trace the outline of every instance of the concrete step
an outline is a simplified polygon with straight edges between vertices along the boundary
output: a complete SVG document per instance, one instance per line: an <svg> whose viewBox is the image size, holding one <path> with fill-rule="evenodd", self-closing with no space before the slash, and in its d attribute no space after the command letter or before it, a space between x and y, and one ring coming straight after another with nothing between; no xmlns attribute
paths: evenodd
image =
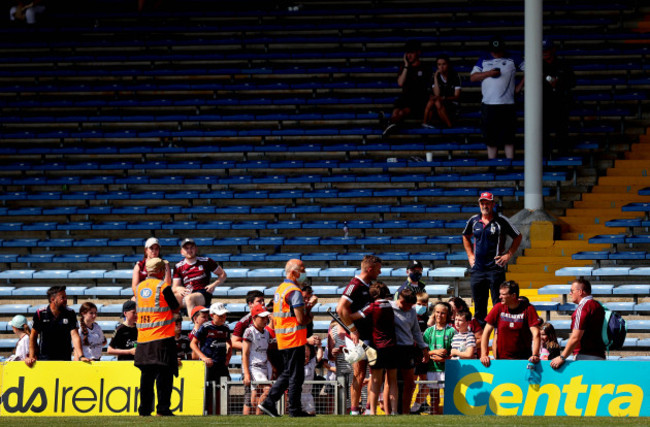
<svg viewBox="0 0 650 427"><path fill-rule="evenodd" d="M579 266L584 265L585 260L573 260L571 257L572 254L565 256L534 256L528 255L517 258L516 265L519 266L533 265L534 266L538 265L557 264L563 264L567 266ZM575 253L580 252L576 251Z"/></svg>
<svg viewBox="0 0 650 427"><path fill-rule="evenodd" d="M638 195L638 191L647 187L646 185L598 185L593 187L592 193L583 193L583 200L586 195L594 196L595 197L603 193L613 193L621 195L624 193Z"/></svg>
<svg viewBox="0 0 650 427"><path fill-rule="evenodd" d="M510 272L506 275L507 280L513 280L517 282L522 290L525 289L538 289L548 284L559 283L563 283L563 281L559 282L558 281L554 274L540 274L532 275L528 273L510 273Z"/></svg>
<svg viewBox="0 0 650 427"><path fill-rule="evenodd" d="M630 170L631 169L645 169L647 170L649 166L648 162L642 159L639 160L635 159L616 159L614 165L614 169Z"/></svg>
<svg viewBox="0 0 650 427"><path fill-rule="evenodd" d="M612 177L617 176L622 176L629 177L630 181L637 182L637 178L648 177L648 172L650 168L645 160L640 160L637 162L644 162L646 165L642 167L626 166L619 166L615 168L607 168L607 175ZM636 162L636 160L626 160L624 161Z"/></svg>
<svg viewBox="0 0 650 427"><path fill-rule="evenodd" d="M565 262L558 262L548 261L541 264L517 264L508 266L510 272L514 273L531 274L554 273L555 271L564 267L579 267L592 265L591 261L575 262L580 260L565 259Z"/></svg>
<svg viewBox="0 0 650 427"><path fill-rule="evenodd" d="M547 248L572 250L574 249L581 250L585 247L585 243L581 240L563 239L564 240L550 241L533 241L531 247L534 248ZM592 250L604 250L609 248L609 245L603 244L597 244L595 245L589 245L589 247L595 248Z"/></svg>
<svg viewBox="0 0 650 427"><path fill-rule="evenodd" d="M643 188L650 186L650 176L636 176L632 178L628 176L618 176L604 176L600 177L598 181L599 185L622 185L626 186L630 185L637 186L643 186Z"/></svg>
<svg viewBox="0 0 650 427"><path fill-rule="evenodd" d="M628 218L638 216L638 212L625 212L621 211L620 207L612 208L603 206L599 208L581 208L567 209L565 217L560 218L573 217L604 218Z"/></svg>

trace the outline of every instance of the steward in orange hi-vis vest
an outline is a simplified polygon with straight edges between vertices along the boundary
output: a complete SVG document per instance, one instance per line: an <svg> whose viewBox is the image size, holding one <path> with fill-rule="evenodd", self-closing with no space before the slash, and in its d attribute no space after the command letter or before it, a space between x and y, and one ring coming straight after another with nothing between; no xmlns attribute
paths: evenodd
<svg viewBox="0 0 650 427"><path fill-rule="evenodd" d="M171 310L162 294L165 288L171 286L163 280L154 278L150 278L138 284L137 291L137 319L136 324L138 331L138 343L150 342L175 336L175 329L172 310Z"/></svg>
<svg viewBox="0 0 650 427"><path fill-rule="evenodd" d="M160 416L169 416L173 414L170 408L173 377L178 375L178 367L174 329L173 312L178 310L180 305L171 288L171 275L168 262L158 258L151 258L146 260L147 279L138 284L136 288L136 301L138 341L134 358L134 365L141 370L140 387L140 403L138 407L138 413L142 416L150 416L154 408L154 401L156 414Z"/></svg>
<svg viewBox="0 0 650 427"><path fill-rule="evenodd" d="M306 325L300 325L294 313L292 312L290 304L286 301L286 297L293 291L301 292L301 290L297 285L290 281L285 281L278 287L274 296L273 316L274 320L274 326L279 350L301 346L305 345L307 341L307 332Z"/></svg>

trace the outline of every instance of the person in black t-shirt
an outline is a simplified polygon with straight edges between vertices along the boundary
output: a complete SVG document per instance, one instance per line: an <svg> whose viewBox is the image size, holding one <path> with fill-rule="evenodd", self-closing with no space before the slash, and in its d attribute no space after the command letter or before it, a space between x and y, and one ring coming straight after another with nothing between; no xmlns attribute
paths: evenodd
<svg viewBox="0 0 650 427"><path fill-rule="evenodd" d="M395 102L393 110L387 126L383 132L384 137L395 128L395 127L409 116L413 114L418 115L423 115L430 93L430 81L432 73L432 67L427 63L420 60L421 50L421 45L419 41L415 40L409 40L405 46L403 60L397 79L397 83L402 89L402 93Z"/></svg>
<svg viewBox="0 0 650 427"><path fill-rule="evenodd" d="M109 344L107 353L111 355L117 355L118 361L129 360L134 360L135 351L136 349L135 344L137 341L136 312L136 302L129 300L124 303L122 309L125 322L116 329L114 336Z"/></svg>
<svg viewBox="0 0 650 427"><path fill-rule="evenodd" d="M74 361L90 361L83 356L80 335L79 337L77 320L74 310L67 307L66 286L53 286L47 290L49 305L37 311L34 316L32 330L30 336L30 348L29 355L24 362L31 368L37 360L60 361L69 361L72 349L74 349ZM40 335L40 345L38 340Z"/></svg>
<svg viewBox="0 0 650 427"><path fill-rule="evenodd" d="M451 67L450 60L447 55L439 55L436 62L437 70L433 76L432 87L433 92L426 106L422 126L428 128L434 128L430 123L435 109L439 118L447 128L452 128L452 119L457 118L461 88L461 82L459 74Z"/></svg>

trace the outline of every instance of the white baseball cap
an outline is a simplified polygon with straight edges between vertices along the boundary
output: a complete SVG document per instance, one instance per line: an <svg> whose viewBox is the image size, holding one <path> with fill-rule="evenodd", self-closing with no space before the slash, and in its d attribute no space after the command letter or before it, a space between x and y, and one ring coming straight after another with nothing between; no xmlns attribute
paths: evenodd
<svg viewBox="0 0 650 427"><path fill-rule="evenodd" d="M214 314L221 316L225 314L229 313L225 306L222 302L216 302L211 305L210 308L209 312L211 315Z"/></svg>
<svg viewBox="0 0 650 427"><path fill-rule="evenodd" d="M13 317L11 321L9 321L10 326L17 327L15 328L22 329L25 324L27 324L27 321L24 315L17 315Z"/></svg>
<svg viewBox="0 0 650 427"><path fill-rule="evenodd" d="M160 246L159 240L158 239L154 237L150 237L150 238L146 240L144 247L147 249L152 247L152 246L156 244Z"/></svg>

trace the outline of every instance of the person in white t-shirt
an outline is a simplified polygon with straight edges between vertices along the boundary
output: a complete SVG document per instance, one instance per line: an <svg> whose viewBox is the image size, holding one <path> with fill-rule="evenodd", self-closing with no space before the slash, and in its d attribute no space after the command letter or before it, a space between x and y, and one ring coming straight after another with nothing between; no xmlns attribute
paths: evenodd
<svg viewBox="0 0 650 427"><path fill-rule="evenodd" d="M496 159L499 147L504 147L506 158L514 159L514 146L517 123L515 100L515 94L520 92L523 85L523 80L515 86L516 71L524 71L525 67L524 61L511 56L505 49L504 41L498 37L493 37L489 45L489 54L479 58L470 75L471 82L481 82L482 99L481 116L483 134L487 147L488 159Z"/></svg>
<svg viewBox="0 0 650 427"><path fill-rule="evenodd" d="M269 321L269 317L271 313L267 311L264 305L254 305L251 310L252 323L244 332L242 339L242 365L244 377L244 384L245 390L243 414L248 416L251 412L251 408L258 406L258 401L263 402L266 398L270 389L270 385L265 385L252 387L251 382L270 381L272 374L272 367L267 354L271 337L266 327ZM258 408L256 412L260 416L262 411ZM257 397L261 391L261 396Z"/></svg>
<svg viewBox="0 0 650 427"><path fill-rule="evenodd" d="M83 356L91 360L100 360L102 353L102 348L107 342L102 329L95 321L97 316L97 309L96 305L90 302L87 302L82 304L79 311L80 313L80 321L79 334L81 338L83 354Z"/></svg>
<svg viewBox="0 0 650 427"><path fill-rule="evenodd" d="M24 315L15 315L9 323L15 335L17 335L19 339L14 354L9 357L6 361L23 361L29 354L29 342L31 330Z"/></svg>

